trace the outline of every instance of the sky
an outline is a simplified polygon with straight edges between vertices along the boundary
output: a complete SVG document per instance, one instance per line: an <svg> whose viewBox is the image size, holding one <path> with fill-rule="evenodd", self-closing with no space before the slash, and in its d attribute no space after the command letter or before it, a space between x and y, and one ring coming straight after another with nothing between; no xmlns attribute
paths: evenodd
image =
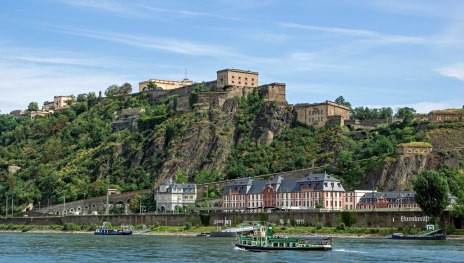
<svg viewBox="0 0 464 263"><path fill-rule="evenodd" d="M138 90L138 82L151 79L183 80L187 71L187 77L195 82L216 80L216 71L227 68L259 71L259 84L275 82L286 83L287 101L292 104L321 102L342 96L354 106L383 107L414 107L418 112L426 113L433 109L462 108L464 101L464 0L312 0L171 0L167 1L143 0L3 0L0 9L0 112L5 113L26 107L32 100L42 104L57 95L67 95L103 91L112 84L132 83L133 90Z"/></svg>

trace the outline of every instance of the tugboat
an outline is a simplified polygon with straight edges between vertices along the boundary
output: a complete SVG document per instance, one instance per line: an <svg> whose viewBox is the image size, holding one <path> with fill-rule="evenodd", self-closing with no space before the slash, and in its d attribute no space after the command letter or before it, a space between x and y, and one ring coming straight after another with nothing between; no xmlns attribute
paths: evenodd
<svg viewBox="0 0 464 263"><path fill-rule="evenodd" d="M132 230L128 228L129 227L123 225L122 228L123 229L110 229L110 225L111 226L109 222L103 222L102 226L101 226L95 230L94 234L97 235L132 235Z"/></svg>
<svg viewBox="0 0 464 263"><path fill-rule="evenodd" d="M255 252L264 252L278 250L296 250L300 251L315 250L332 250L332 237L322 237L318 238L314 237L281 237L273 235L273 229L272 225L259 225L254 228L253 234L248 236L242 235L238 239L234 244L235 247Z"/></svg>

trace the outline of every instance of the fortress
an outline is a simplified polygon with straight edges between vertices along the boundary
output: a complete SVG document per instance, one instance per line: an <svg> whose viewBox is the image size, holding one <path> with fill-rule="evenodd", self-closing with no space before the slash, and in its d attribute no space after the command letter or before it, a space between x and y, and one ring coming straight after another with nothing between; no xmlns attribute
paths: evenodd
<svg viewBox="0 0 464 263"><path fill-rule="evenodd" d="M144 81L139 83L140 92L148 93L153 99L170 96L170 106L176 111L184 112L188 111L206 109L213 105L222 106L227 99L239 97L245 97L249 94L255 91L266 101L286 102L285 92L286 88L285 83L274 83L259 85L259 72L248 71L237 69L225 69L217 71L217 80L198 83L194 83L185 79L182 81L155 80ZM149 90L144 89L150 81L157 85L161 89ZM164 89L163 83L173 83Z"/></svg>

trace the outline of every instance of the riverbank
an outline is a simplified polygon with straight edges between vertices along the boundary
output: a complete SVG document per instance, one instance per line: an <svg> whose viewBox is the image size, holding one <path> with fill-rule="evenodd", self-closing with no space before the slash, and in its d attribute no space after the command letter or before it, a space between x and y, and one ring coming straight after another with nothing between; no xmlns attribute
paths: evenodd
<svg viewBox="0 0 464 263"><path fill-rule="evenodd" d="M278 226L274 228L277 235L300 236L311 236L315 237L330 236L336 238L371 239L377 239L388 238L390 234L401 232L408 234L413 234L420 229L377 228L353 227L347 227L344 229L338 229L334 227L324 227L320 228L314 227L292 227ZM0 225L0 233L34 233L57 234L93 234L97 226L95 225L85 225L81 226L74 224L67 224L63 226L61 225L40 226L30 225ZM139 225L135 226L131 226L134 231L134 235L180 236L196 236L201 233L205 233L217 231L218 227L204 226L152 226ZM448 240L464 240L464 230L459 229L448 235Z"/></svg>

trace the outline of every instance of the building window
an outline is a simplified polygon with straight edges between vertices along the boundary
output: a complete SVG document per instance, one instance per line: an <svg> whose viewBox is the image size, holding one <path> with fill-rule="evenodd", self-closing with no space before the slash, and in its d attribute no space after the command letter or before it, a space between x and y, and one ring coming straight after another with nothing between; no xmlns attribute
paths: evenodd
<svg viewBox="0 0 464 263"><path fill-rule="evenodd" d="M231 82L234 83L234 81Z"/></svg>
<svg viewBox="0 0 464 263"><path fill-rule="evenodd" d="M233 79L234 77L235 76L230 77Z"/></svg>

